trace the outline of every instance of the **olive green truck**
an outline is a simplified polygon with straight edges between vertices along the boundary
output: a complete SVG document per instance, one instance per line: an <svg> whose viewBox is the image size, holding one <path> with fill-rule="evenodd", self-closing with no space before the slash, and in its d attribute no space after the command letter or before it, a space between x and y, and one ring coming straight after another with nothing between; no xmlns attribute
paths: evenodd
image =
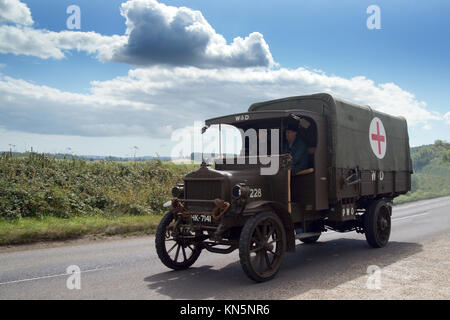
<svg viewBox="0 0 450 320"><path fill-rule="evenodd" d="M176 270L188 268L197 260L202 250L226 254L238 249L241 265L247 276L258 282L272 279L278 271L286 252L294 252L296 239L308 244L316 242L322 233L331 230L339 232L355 231L364 234L370 247L380 248L388 244L391 228L392 200L397 196L410 191L412 168L406 119L375 111L368 106L361 106L345 102L328 94L314 94L252 104L247 112L210 119L205 122L204 133L212 126L232 126L244 132L250 130L279 133L268 138L271 147L265 152L265 158L251 153L252 147L248 137L242 138L242 149L239 155L218 156L212 166L203 161L198 170L191 172L184 177L184 183L176 186L172 189L173 199L167 204L169 211L161 221L156 233L156 247L159 258L168 267ZM285 132L293 123L297 125L298 135L308 146L308 169L292 174L291 154L284 152L286 143ZM269 158L277 162L277 170L270 174L262 174ZM256 153L263 151L260 146L261 141L257 141ZM268 136L258 135L258 140Z"/></svg>

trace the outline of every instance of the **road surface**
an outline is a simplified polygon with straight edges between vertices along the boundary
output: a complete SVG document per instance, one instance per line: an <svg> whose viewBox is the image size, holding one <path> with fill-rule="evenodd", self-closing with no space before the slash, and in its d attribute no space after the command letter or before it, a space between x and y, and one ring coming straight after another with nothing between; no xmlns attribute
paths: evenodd
<svg viewBox="0 0 450 320"><path fill-rule="evenodd" d="M431 298L450 299L449 283L450 255L448 243L450 239L450 197L443 197L394 207L391 238L387 248L373 249L368 246L363 235L354 232L343 234L332 232L324 233L316 244L308 245L298 243L296 253L286 254L281 269L274 280L257 285L246 277L241 269L237 251L227 255L214 254L204 251L192 268L184 271L170 271L157 259L153 236L145 237L84 242L70 242L63 245L40 245L0 249L0 299L298 299L399 298ZM67 267L77 265L81 271L80 283L81 289L67 289ZM366 269L372 265L381 270L381 287L367 289L369 276Z"/></svg>

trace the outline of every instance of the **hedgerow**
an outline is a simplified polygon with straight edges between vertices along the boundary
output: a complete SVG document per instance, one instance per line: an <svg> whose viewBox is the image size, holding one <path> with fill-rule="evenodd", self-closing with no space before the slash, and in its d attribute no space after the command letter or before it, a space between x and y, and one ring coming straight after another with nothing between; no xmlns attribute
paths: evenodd
<svg viewBox="0 0 450 320"><path fill-rule="evenodd" d="M194 169L194 165L176 165L172 163L155 160L139 162L92 161L77 158L67 159L60 159L47 155L32 153L22 156L15 156L5 153L0 156L0 218L15 219L23 217L33 217L40 218L48 216L64 218L99 215L103 216L144 215L160 214L164 212L163 203L171 198L170 191L173 185L182 182L182 178L185 174Z"/></svg>

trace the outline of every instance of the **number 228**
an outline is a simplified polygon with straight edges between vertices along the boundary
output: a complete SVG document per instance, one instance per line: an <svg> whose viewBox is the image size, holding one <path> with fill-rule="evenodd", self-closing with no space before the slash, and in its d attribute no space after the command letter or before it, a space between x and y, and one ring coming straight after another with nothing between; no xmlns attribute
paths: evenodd
<svg viewBox="0 0 450 320"><path fill-rule="evenodd" d="M261 188L251 188L250 191L250 198L261 198L262 196L262 192Z"/></svg>

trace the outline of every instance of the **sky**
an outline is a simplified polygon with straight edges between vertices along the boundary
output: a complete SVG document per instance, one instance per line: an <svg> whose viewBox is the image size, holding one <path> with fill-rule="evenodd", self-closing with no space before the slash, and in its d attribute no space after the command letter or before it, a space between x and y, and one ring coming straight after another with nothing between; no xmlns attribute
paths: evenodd
<svg viewBox="0 0 450 320"><path fill-rule="evenodd" d="M351 102L366 105L390 114L403 116L407 119L411 146L429 144L438 139L450 141L450 43L448 36L450 29L450 1L373 1L321 0L301 1L169 0L165 1L147 0L0 0L0 150L51 152L65 152L87 155L139 156L150 155L170 156L177 142L174 138L205 119L245 111L251 103L290 96L326 92ZM368 28L374 12L367 9L373 5L379 7L379 28ZM75 4L79 11L69 10Z"/></svg>

